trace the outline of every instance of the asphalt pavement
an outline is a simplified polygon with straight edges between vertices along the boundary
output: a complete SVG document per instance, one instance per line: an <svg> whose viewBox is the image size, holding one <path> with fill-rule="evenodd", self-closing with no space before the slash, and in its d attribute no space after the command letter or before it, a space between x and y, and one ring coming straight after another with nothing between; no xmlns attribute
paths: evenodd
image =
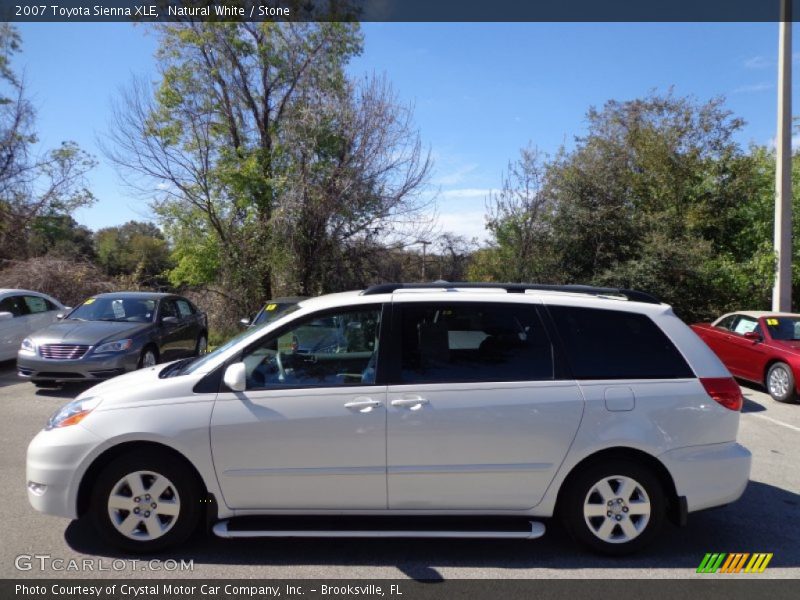
<svg viewBox="0 0 800 600"><path fill-rule="evenodd" d="M754 453L751 481L743 497L733 505L690 515L687 528L666 525L661 535L648 550L636 556L613 559L591 555L574 545L556 523L548 520L545 537L530 541L474 540L288 539L228 540L199 536L185 547L152 557L162 562L139 561L101 545L86 519L75 521L41 515L28 505L25 488L25 453L27 445L52 412L86 388L76 387L38 391L32 384L17 379L11 363L0 363L0 508L0 578L170 577L217 578L409 578L421 580L467 578L666 578L709 577L694 573L706 552L766 552L775 553L766 571L754 577L799 578L800 570L800 405L780 405L756 388L744 388L746 400L738 439Z"/></svg>

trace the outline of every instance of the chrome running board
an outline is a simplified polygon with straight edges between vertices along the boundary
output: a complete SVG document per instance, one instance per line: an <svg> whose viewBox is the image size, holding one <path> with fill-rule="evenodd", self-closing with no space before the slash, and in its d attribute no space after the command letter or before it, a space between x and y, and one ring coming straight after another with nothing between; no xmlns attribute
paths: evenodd
<svg viewBox="0 0 800 600"><path fill-rule="evenodd" d="M260 537L291 538L445 538L482 539L534 539L542 537L545 532L545 524L535 521L528 521L526 527L515 530L422 529L289 529L269 528L271 529L230 527L235 520L223 520L214 525L213 532L216 536L223 538L255 538Z"/></svg>

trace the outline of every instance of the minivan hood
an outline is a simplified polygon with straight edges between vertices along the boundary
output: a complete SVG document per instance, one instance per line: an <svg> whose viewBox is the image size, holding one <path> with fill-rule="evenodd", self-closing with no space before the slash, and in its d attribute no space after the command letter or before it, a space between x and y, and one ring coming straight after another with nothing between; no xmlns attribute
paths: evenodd
<svg viewBox="0 0 800 600"><path fill-rule="evenodd" d="M38 343L65 343L93 345L109 340L117 339L136 334L152 325L151 323L140 323L105 321L88 321L64 320L52 324L36 332L32 337Z"/></svg>
<svg viewBox="0 0 800 600"><path fill-rule="evenodd" d="M168 363L154 366L133 371L107 380L97 384L79 395L78 398L101 396L104 398L104 405L106 401L113 402L114 398L119 397L127 397L135 390L140 392L150 387L155 383L160 381L158 375Z"/></svg>

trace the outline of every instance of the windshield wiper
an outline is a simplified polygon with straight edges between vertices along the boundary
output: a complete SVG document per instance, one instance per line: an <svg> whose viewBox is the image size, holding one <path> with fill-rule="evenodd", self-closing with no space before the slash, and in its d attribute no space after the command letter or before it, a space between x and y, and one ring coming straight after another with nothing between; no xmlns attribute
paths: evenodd
<svg viewBox="0 0 800 600"><path fill-rule="evenodd" d="M183 374L182 372L183 368L189 365L200 357L189 357L184 359L183 359L176 362L162 370L159 374L160 378L175 376Z"/></svg>

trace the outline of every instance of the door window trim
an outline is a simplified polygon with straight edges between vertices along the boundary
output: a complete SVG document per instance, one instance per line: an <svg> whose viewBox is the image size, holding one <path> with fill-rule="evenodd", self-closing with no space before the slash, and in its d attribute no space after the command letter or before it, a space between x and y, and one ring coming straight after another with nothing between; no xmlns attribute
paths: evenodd
<svg viewBox="0 0 800 600"><path fill-rule="evenodd" d="M549 383L574 379L569 372L560 347L554 338L552 325L549 321L549 317L538 303L505 302L492 299L488 301L477 303L473 300L443 299L444 300L406 301L392 301L391 340L385 372L387 376L386 383L392 386L431 386L442 385L446 386L476 384L481 385L501 383L527 384L534 383ZM485 379L465 381L407 382L402 379L402 320L405 307L431 307L436 306L440 307L453 305L476 306L484 307L488 305L510 307L525 307L534 311L542 326L544 334L551 346L551 356L553 363L553 377L546 379L531 379L505 380Z"/></svg>
<svg viewBox="0 0 800 600"><path fill-rule="evenodd" d="M200 385L205 379L219 379L218 393L257 393L287 390L311 389L315 390L326 389L340 389L354 387L365 387L387 386L386 365L388 361L390 341L390 329L387 325L392 321L392 308L391 303L370 303L329 308L299 316L278 328L260 337L203 378L195 386L195 391L206 388ZM379 311L381 320L378 338L378 352L375 381L370 383L355 383L344 385L312 385L272 384L267 388L262 388L240 392L234 392L225 385L223 375L228 366L242 361L243 356L259 347L270 339L280 337L295 328L299 322L312 319L338 315L348 312L365 312L371 310Z"/></svg>

